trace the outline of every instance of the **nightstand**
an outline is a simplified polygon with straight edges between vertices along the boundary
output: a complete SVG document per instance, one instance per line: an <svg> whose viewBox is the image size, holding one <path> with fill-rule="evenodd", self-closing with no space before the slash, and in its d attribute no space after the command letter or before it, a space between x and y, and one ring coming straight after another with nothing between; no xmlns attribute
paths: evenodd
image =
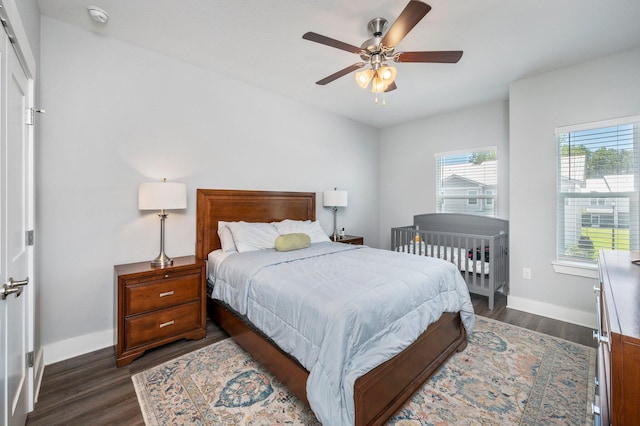
<svg viewBox="0 0 640 426"><path fill-rule="evenodd" d="M206 337L206 329L205 262L196 260L195 255L175 258L172 266L164 267L152 267L149 261L114 266L117 294L117 303L116 324L117 329L116 362L118 367L125 365L144 354L146 350L180 339L198 339Z"/></svg>
<svg viewBox="0 0 640 426"><path fill-rule="evenodd" d="M336 240L334 241L348 244L359 245L363 245L364 243L363 237L360 236L346 235L342 237L338 236ZM330 236L330 238L333 242L333 236Z"/></svg>

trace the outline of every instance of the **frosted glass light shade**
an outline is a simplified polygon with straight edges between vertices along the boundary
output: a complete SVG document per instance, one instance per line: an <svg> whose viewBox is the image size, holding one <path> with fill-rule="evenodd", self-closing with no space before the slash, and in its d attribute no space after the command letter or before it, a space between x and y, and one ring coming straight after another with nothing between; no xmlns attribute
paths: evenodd
<svg viewBox="0 0 640 426"><path fill-rule="evenodd" d="M395 67L390 67L385 65L379 69L372 79L372 93L380 93L386 91L389 87L394 81L397 74Z"/></svg>
<svg viewBox="0 0 640 426"><path fill-rule="evenodd" d="M378 74L385 83L387 86L392 83L395 80L397 73L396 67L382 66L378 72Z"/></svg>
<svg viewBox="0 0 640 426"><path fill-rule="evenodd" d="M348 195L347 191L339 191L336 190L332 191L324 191L323 196L323 206L328 207L346 207L348 202Z"/></svg>
<svg viewBox="0 0 640 426"><path fill-rule="evenodd" d="M140 183L138 191L138 206L139 210L174 210L187 208L187 197L186 184L169 182L152 182L148 183Z"/></svg>
<svg viewBox="0 0 640 426"><path fill-rule="evenodd" d="M367 69L362 71L355 74L356 81L359 86L364 89L366 89L369 83L372 79L374 75L374 71L371 69Z"/></svg>

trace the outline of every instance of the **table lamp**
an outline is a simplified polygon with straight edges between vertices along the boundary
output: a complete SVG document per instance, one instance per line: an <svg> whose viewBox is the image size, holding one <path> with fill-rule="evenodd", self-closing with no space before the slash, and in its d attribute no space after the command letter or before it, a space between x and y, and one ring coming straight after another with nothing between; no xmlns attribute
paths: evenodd
<svg viewBox="0 0 640 426"><path fill-rule="evenodd" d="M323 196L323 206L328 207L332 207L334 215L334 229L332 238L336 242L338 237L337 232L337 213L338 207L346 207L348 200L348 195L347 191L339 191L335 187L333 191L324 191Z"/></svg>
<svg viewBox="0 0 640 426"><path fill-rule="evenodd" d="M161 223L160 236L160 253L155 259L151 261L151 266L157 266L164 267L172 264L173 260L166 255L164 249L164 240L165 220L168 215L167 210L187 209L187 199L186 184L167 182L165 177L161 182L140 183L138 191L138 206L139 210L159 210L158 217L159 215Z"/></svg>

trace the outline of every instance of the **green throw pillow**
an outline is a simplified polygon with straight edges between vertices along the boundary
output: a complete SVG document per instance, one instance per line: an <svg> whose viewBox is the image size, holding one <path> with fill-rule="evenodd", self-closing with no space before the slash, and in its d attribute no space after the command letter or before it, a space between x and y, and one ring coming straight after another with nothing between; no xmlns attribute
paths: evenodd
<svg viewBox="0 0 640 426"><path fill-rule="evenodd" d="M280 235L276 238L275 244L276 251L288 251L300 249L305 248L310 246L311 239L309 235L304 233L293 233Z"/></svg>

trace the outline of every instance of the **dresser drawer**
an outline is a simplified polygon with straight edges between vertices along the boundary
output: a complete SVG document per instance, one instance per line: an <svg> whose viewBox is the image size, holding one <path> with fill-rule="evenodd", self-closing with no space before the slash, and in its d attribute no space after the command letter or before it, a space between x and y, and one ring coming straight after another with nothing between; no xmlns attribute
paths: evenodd
<svg viewBox="0 0 640 426"><path fill-rule="evenodd" d="M152 280L140 281L137 284L129 282L125 282L125 315L128 316L146 312L180 304L200 298L201 287L201 277L200 273L193 273L191 274L159 276Z"/></svg>
<svg viewBox="0 0 640 426"><path fill-rule="evenodd" d="M199 306L201 302L198 301L182 305L128 318L125 321L125 344L127 348L131 348L178 335L181 333L200 327L201 322Z"/></svg>

